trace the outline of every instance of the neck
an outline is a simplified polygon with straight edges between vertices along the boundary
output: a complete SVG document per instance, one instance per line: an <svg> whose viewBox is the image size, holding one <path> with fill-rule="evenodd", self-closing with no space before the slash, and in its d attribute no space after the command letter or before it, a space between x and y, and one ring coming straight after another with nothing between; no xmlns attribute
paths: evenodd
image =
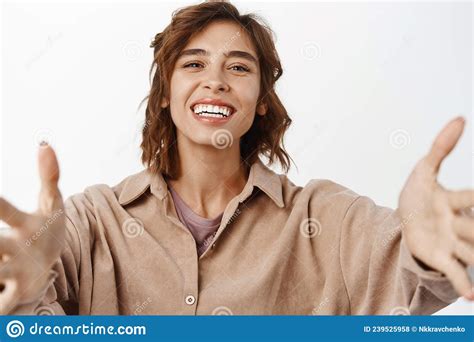
<svg viewBox="0 0 474 342"><path fill-rule="evenodd" d="M249 168L245 163L241 162L240 151L240 147L238 143L224 149L219 149L213 146L205 145L192 144L184 138L178 141L178 148L180 159L180 173L177 179L167 181L180 196L183 200L194 212L203 217L210 218L215 218L223 212L232 198L240 194L248 180Z"/></svg>

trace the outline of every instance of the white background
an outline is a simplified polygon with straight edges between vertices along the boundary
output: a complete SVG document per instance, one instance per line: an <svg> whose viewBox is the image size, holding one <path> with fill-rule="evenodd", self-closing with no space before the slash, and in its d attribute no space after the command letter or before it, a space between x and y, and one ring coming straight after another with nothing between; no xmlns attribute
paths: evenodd
<svg viewBox="0 0 474 342"><path fill-rule="evenodd" d="M453 190L473 187L472 80L472 3L412 2L392 3L376 1L367 3L349 2L317 3L234 2L242 12L254 12L263 16L276 33L276 43L285 72L276 88L293 121L284 143L298 167L290 170L289 177L297 185L304 185L312 178L328 178L374 199L378 204L394 208L403 185L414 165L428 150L437 133L453 117L460 114L467 118L466 128L459 144L443 164L439 179L444 186ZM149 89L148 71L152 60L151 38L169 23L173 10L196 2L97 2L25 3L3 1L2 10L1 80L2 90L0 193L22 209L31 211L36 209L39 186L36 163L37 141L45 137L55 147L61 166L60 185L64 198L95 183L114 185L127 176L142 169L139 146L145 106L137 108ZM439 313L446 314L474 314L474 305L462 299Z"/></svg>

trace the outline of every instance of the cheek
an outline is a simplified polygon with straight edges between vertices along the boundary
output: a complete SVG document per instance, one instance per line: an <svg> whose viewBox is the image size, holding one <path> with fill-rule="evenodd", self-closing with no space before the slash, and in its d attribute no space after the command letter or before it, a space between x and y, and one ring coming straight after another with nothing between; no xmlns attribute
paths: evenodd
<svg viewBox="0 0 474 342"><path fill-rule="evenodd" d="M173 103L175 107L179 104L180 100L183 96L182 94L183 92L183 84L184 83L180 82L179 78L172 78L170 85L170 102Z"/></svg>
<svg viewBox="0 0 474 342"><path fill-rule="evenodd" d="M193 123L192 118L189 112L184 109L182 103L180 103L174 102L173 104L172 102L170 109L171 113L171 117L173 122L177 128L179 130L183 132L192 132L193 130L192 125Z"/></svg>
<svg viewBox="0 0 474 342"><path fill-rule="evenodd" d="M188 85L177 77L173 77L171 81L170 88L170 105L171 115L174 121L181 121L190 113L187 107L187 101L189 97L189 85Z"/></svg>
<svg viewBox="0 0 474 342"><path fill-rule="evenodd" d="M242 98L243 102L242 103L242 111L243 109L245 116L250 119L248 120L253 120L253 116L255 115L257 106L258 94L258 89L247 89L246 92Z"/></svg>
<svg viewBox="0 0 474 342"><path fill-rule="evenodd" d="M236 130L242 133L246 132L251 127L255 117L256 113L256 106L258 98L259 92L259 85L254 79L250 82L243 82L238 85L238 88L234 88L238 92L238 96L241 107L241 111L240 116L235 122L236 126Z"/></svg>
<svg viewBox="0 0 474 342"><path fill-rule="evenodd" d="M240 113L238 113L238 116L234 118L231 122L231 129L234 133L240 137L242 136L249 130L253 123L255 115L254 106L250 104L247 106L243 106Z"/></svg>
<svg viewBox="0 0 474 342"><path fill-rule="evenodd" d="M238 91L240 99L241 97L242 105L243 105L248 108L251 107L256 107L256 101L257 103L260 87L258 79L250 79L246 82L242 82L239 86Z"/></svg>

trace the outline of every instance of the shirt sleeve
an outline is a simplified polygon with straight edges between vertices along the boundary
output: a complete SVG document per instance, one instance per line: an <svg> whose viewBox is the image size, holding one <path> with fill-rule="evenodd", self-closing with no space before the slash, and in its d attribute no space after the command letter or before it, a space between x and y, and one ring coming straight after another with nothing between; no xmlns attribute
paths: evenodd
<svg viewBox="0 0 474 342"><path fill-rule="evenodd" d="M72 196L65 201L66 227L65 245L58 260L54 264L50 272L49 283L43 290L36 300L29 303L22 303L14 308L8 315L75 315L80 314L79 309L79 304L80 290L88 290L79 288L79 283L83 288L90 284L91 268L91 264L89 224L89 216L85 207L81 202L80 198L83 194Z"/></svg>
<svg viewBox="0 0 474 342"><path fill-rule="evenodd" d="M402 227L411 217L402 219L398 209L395 210L375 204L373 200L365 196L358 196L349 207L342 222L340 240L340 252L342 273L349 298L351 315L395 315L399 314L424 315L431 314L454 302L459 296L447 277L442 273L428 267L414 257L408 248L402 235Z"/></svg>

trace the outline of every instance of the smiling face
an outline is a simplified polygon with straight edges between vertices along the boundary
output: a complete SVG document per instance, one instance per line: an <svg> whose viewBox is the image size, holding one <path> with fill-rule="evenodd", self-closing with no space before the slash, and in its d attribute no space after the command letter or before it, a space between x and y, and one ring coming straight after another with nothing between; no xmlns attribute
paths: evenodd
<svg viewBox="0 0 474 342"><path fill-rule="evenodd" d="M265 115L265 105L257 105L260 88L260 70L255 49L246 32L237 24L230 21L215 21L210 24L202 31L190 40L181 53L175 65L171 79L170 88L170 101L166 100L162 103L163 108L169 104L171 113L172 119L177 128L178 142L184 138L195 144L213 145L213 133L220 129L224 129L228 131L234 142L238 142L241 137L249 130L253 122L255 114ZM233 113L226 119L216 124L216 119L206 119L195 114L191 108L193 104L202 102L201 99L208 99L219 100L233 107Z"/></svg>

